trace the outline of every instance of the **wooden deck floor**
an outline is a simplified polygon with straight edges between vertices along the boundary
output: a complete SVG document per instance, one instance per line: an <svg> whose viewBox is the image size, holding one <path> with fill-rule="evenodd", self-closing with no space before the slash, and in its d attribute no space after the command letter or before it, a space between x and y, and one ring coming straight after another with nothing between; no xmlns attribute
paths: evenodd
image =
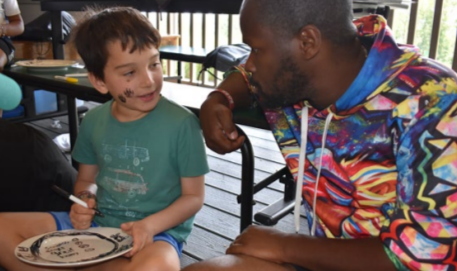
<svg viewBox="0 0 457 271"><path fill-rule="evenodd" d="M193 230L184 248L181 265L185 266L194 262L224 254L227 247L239 233L240 217L240 207L236 200L237 195L241 192L241 155L239 151L224 155L218 155L207 148L208 159L211 171L206 176L206 189L205 202L203 207L196 217ZM274 140L271 132L250 127L241 126L249 137L255 153L255 182L260 181L284 166L284 161ZM283 185L277 181L255 195L254 213L282 197ZM53 119L47 119L28 123L43 131L52 138L68 131L68 127L66 117L59 117L62 128L58 129L52 127ZM293 217L290 213L274 227L286 232L294 232ZM302 214L301 231L307 233L307 225L304 217ZM90 102L89 107L94 106Z"/></svg>

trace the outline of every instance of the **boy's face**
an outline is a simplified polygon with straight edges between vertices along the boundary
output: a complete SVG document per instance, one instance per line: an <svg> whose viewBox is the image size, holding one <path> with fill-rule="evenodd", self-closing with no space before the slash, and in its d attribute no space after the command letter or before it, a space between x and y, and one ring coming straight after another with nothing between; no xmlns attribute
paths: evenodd
<svg viewBox="0 0 457 271"><path fill-rule="evenodd" d="M113 97L115 101L112 110L113 115L120 121L130 121L138 119L144 116L154 109L160 99L160 94L163 79L162 74L162 69L158 50L152 46L130 53L131 46L127 46L126 50L122 50L121 43L117 41L109 44L107 48L109 53L106 65L104 71L104 80L99 79L90 74L89 78L96 89L102 93L110 93Z"/></svg>

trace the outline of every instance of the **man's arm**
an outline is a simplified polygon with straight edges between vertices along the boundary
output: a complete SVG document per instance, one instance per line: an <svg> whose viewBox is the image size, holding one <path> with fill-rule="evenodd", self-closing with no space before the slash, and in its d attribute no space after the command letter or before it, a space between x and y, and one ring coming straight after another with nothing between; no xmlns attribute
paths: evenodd
<svg viewBox="0 0 457 271"><path fill-rule="evenodd" d="M218 85L217 89L222 89L228 92L232 97L234 101L235 108L246 108L250 106L251 102L251 96L250 91L247 84L246 79L248 79L243 76L249 76L246 74L244 75L240 72L232 72ZM222 94L214 93L209 96L213 98L212 96L217 95L224 100L219 102L226 104L228 106L227 100Z"/></svg>
<svg viewBox="0 0 457 271"><path fill-rule="evenodd" d="M280 264L286 263L293 264L307 268L314 271L327 270L339 271L372 270L377 270L384 271L395 270L394 266L387 256L380 239L375 237L362 239L334 239L318 238L297 234L284 233L269 227L265 227L251 226L236 239L226 252L229 254L242 254L251 256Z"/></svg>
<svg viewBox="0 0 457 271"><path fill-rule="evenodd" d="M232 119L232 113L229 107L228 99L221 92L212 92L201 106L200 119L201 127L208 147L219 154L223 154L231 152L241 147L245 137L239 137ZM251 95L245 78L240 72L235 72L228 75L224 80L217 88L222 89L229 93L233 99L235 108L245 108L249 106L251 102Z"/></svg>
<svg viewBox="0 0 457 271"><path fill-rule="evenodd" d="M457 206L456 202L457 176L457 157L456 152L457 140L455 115L457 99L457 88L455 75L442 75L439 70L429 69L433 74L424 75L418 82L425 82L414 89L420 89L423 96L412 96L397 105L394 111L392 123L396 123L393 146L396 146L396 164L398 173L397 190L397 198L394 209L388 210L389 218L389 224L381 228L380 237L385 246L390 251L391 257L398 264L414 270L443 270L455 268L457 264L457 249L455 242L457 235ZM419 71L422 75L423 67L415 66L411 69L410 74ZM400 112L410 112L410 115L402 116ZM428 81L424 78L434 78Z"/></svg>
<svg viewBox="0 0 457 271"><path fill-rule="evenodd" d="M285 258L287 262L306 267L314 271L326 270L351 271L361 270L384 271L396 270L393 264L388 257L383 247L381 240L377 237L358 239L336 239L316 238L300 235L290 235L283 241L288 245L285 249Z"/></svg>

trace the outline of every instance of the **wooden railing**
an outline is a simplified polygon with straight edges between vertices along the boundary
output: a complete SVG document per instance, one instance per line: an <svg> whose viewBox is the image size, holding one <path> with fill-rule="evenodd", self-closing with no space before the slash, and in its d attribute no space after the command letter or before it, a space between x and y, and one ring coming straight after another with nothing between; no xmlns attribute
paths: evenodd
<svg viewBox="0 0 457 271"><path fill-rule="evenodd" d="M221 45L240 43L242 42L241 33L239 26L239 15L219 14L180 13L163 13L159 14L151 11L148 16L162 34L179 34L179 45L185 46L205 48L208 53L212 50ZM181 74L183 77L182 82L185 83L202 85L212 87L216 86L222 77L222 73L216 71L212 69L209 71L217 77L216 78L207 72L200 74L203 65L192 63L183 63ZM178 74L176 61L164 61L164 67L166 76L175 76Z"/></svg>
<svg viewBox="0 0 457 271"><path fill-rule="evenodd" d="M415 0L408 9L391 9L388 18L388 22L393 31L398 42L418 45L423 55L436 59L457 70L457 51L456 42L457 18L453 15L457 13L457 0ZM242 42L241 32L239 28L239 15L187 13L159 13L152 12L147 15L162 34L180 34L179 45L205 48L208 52L220 45L233 44ZM184 63L180 74L184 77L181 82L212 87L216 86L222 77L222 73L211 70L218 79L207 73L203 73L199 78L199 73L202 68L200 64ZM178 74L176 61L164 61L164 68L166 76L174 76Z"/></svg>

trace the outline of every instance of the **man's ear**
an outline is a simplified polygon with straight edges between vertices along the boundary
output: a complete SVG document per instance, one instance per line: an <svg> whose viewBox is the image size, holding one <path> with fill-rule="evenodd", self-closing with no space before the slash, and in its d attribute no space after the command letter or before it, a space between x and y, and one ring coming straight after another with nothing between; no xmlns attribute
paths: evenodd
<svg viewBox="0 0 457 271"><path fill-rule="evenodd" d="M88 74L88 78L89 80L96 90L103 94L107 94L108 93L108 89L106 86L106 85L102 79L100 79L94 75L95 74L89 72Z"/></svg>
<svg viewBox="0 0 457 271"><path fill-rule="evenodd" d="M297 38L299 39L300 43L300 48L306 59L311 59L315 57L319 52L321 48L322 40L322 36L320 31L316 26L312 25L307 25L302 28L299 33Z"/></svg>

